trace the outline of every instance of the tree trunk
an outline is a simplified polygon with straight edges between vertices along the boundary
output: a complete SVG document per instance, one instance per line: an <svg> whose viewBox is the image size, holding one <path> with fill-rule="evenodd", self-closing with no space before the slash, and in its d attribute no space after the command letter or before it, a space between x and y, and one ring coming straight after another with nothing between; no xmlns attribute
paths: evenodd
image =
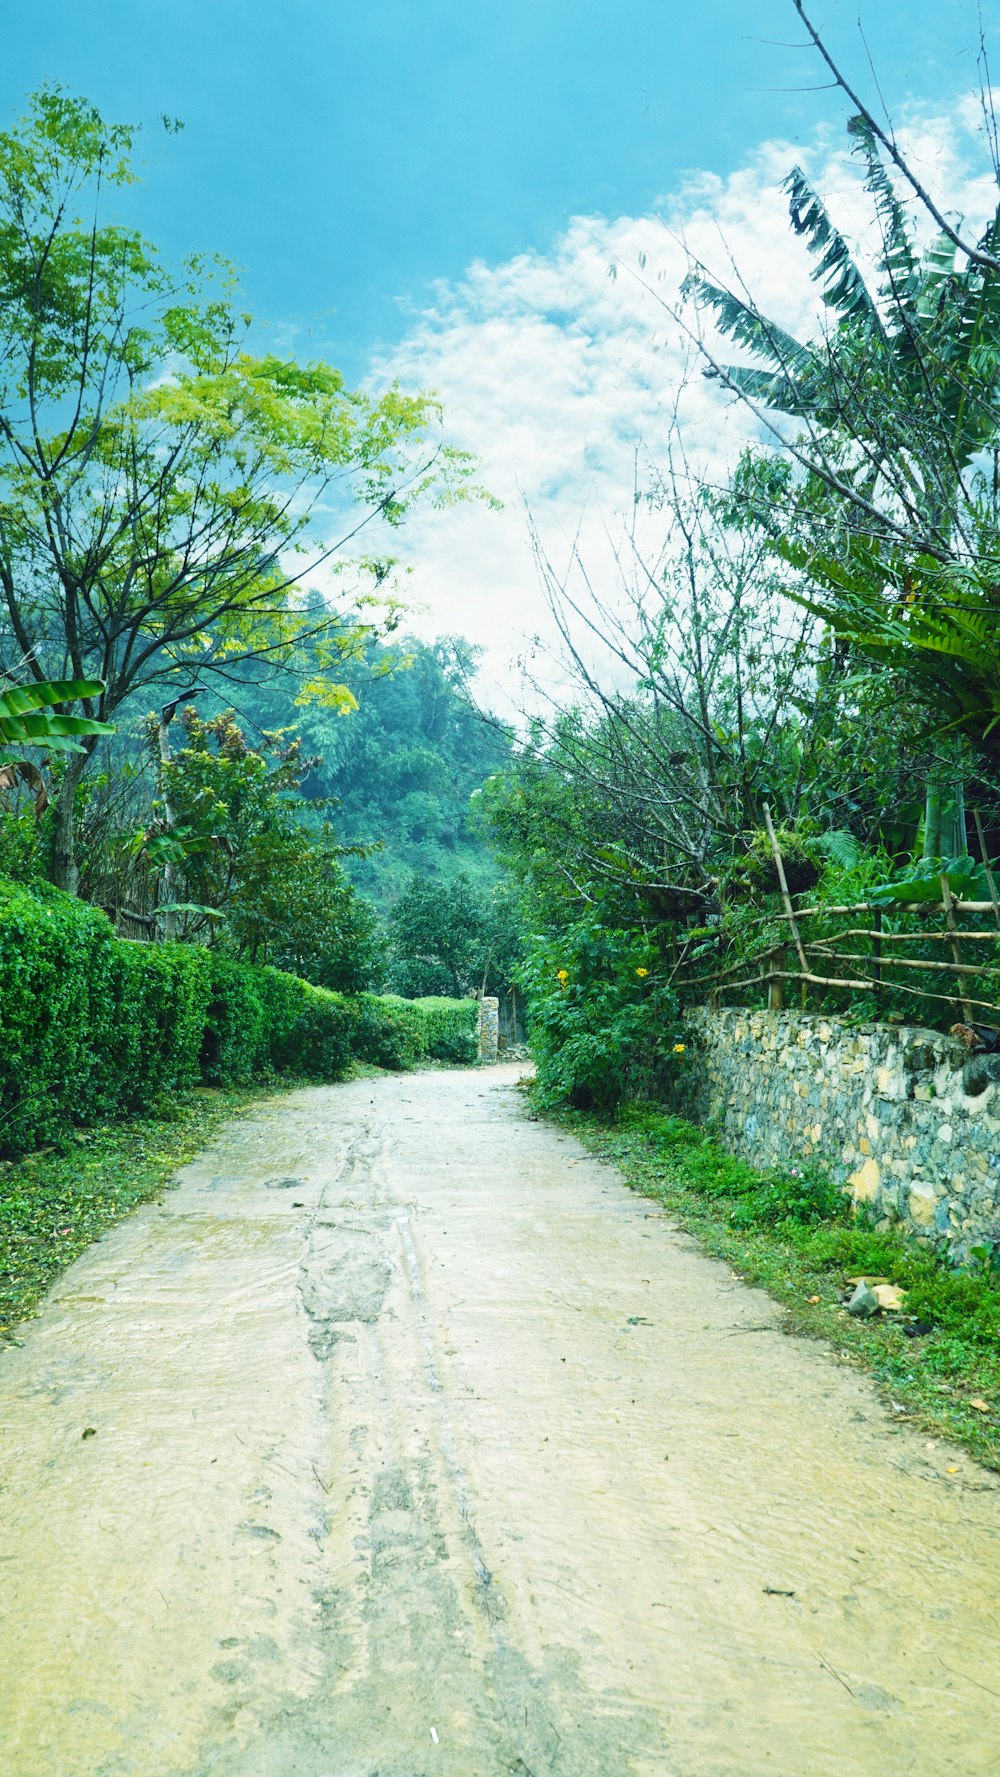
<svg viewBox="0 0 1000 1777"><path fill-rule="evenodd" d="M66 769L60 785L55 807L55 821L51 859L51 879L56 886L73 896L78 893L79 874L75 852L75 796L88 762L87 753L74 753L67 756Z"/></svg>
<svg viewBox="0 0 1000 1777"><path fill-rule="evenodd" d="M171 859L165 859L162 869L160 902L168 910L163 914L161 936L164 941L172 941L176 935L176 915L171 909L177 898L176 869ZM158 744L161 769L160 776L160 790L164 818L169 832L173 831L174 817L166 787L164 768L170 761L168 727L174 713L172 707L167 706L165 712L161 712L158 727Z"/></svg>

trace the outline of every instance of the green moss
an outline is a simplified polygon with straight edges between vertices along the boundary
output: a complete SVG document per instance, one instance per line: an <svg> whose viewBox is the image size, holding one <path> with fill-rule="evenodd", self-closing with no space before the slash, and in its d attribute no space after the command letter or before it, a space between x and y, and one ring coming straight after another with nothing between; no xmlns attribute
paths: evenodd
<svg viewBox="0 0 1000 1777"><path fill-rule="evenodd" d="M817 1174L761 1173L729 1155L703 1130L649 1106L630 1106L613 1123L575 1112L560 1116L592 1150L617 1164L629 1185L658 1202L711 1253L726 1260L745 1281L764 1288L788 1308L788 1330L825 1338L845 1361L869 1371L902 1418L963 1445L986 1466L1000 1470L1000 1274L957 1272L929 1251L853 1218L846 1200ZM886 1277L906 1291L907 1315L931 1326L926 1336L907 1338L899 1316L887 1315L864 1323L847 1315L840 1303L850 1276ZM974 1399L989 1403L987 1414L972 1406Z"/></svg>

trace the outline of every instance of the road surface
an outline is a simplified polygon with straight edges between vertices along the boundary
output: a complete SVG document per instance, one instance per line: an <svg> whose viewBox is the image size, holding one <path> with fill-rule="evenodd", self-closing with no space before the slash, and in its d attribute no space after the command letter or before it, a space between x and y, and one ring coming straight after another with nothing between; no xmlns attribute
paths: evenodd
<svg viewBox="0 0 1000 1777"><path fill-rule="evenodd" d="M781 1333L782 1310L711 1260L570 1137L529 1117L514 1067L370 1079L263 1101L182 1174L179 1185L114 1230L66 1273L18 1348L0 1354L0 1770L4 1777L798 1777L945 1777L1000 1771L998 1484L966 1457L890 1421L870 1386L818 1345Z"/></svg>

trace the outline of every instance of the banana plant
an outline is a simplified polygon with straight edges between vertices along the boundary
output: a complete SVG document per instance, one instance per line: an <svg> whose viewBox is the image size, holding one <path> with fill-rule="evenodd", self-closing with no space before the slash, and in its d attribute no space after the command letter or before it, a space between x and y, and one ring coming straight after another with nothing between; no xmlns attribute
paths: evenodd
<svg viewBox="0 0 1000 1777"><path fill-rule="evenodd" d="M745 483L760 486L754 521L768 526L777 552L798 571L799 599L862 657L902 675L912 696L932 713L934 733L959 733L994 764L1000 759L1000 436L1000 205L981 234L984 259L960 261L953 242L942 234L921 251L865 119L849 124L882 240L873 276L865 276L821 199L798 167L785 180L793 231L805 241L832 324L818 340L803 343L774 324L755 306L696 272L687 281L688 292L713 311L720 330L749 353L756 363L708 368L753 406L803 422L798 461L808 469L803 486L769 490L766 460L751 461Z"/></svg>
<svg viewBox="0 0 1000 1777"><path fill-rule="evenodd" d="M0 692L0 764L24 764L24 749L40 749L46 752L85 752L82 739L114 733L113 725L86 717L58 714L58 706L87 698L98 697L104 692L104 683L98 680L59 680L8 686Z"/></svg>

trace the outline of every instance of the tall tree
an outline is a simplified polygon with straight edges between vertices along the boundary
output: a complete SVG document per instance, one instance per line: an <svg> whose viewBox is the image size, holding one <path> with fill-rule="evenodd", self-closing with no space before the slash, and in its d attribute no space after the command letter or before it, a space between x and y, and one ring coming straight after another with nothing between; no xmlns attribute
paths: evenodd
<svg viewBox="0 0 1000 1777"><path fill-rule="evenodd" d="M722 287L698 268L687 281L687 290L712 309L723 333L747 350L754 364L723 364L709 351L707 372L751 407L786 458L787 473L744 474L736 485L751 519L769 525L780 552L807 583L803 599L858 651L905 674L913 701L923 700L942 728L963 734L991 763L1000 758L1000 496L1000 203L978 239L967 240L942 213L871 113L861 107L848 125L862 164L879 243L869 275L799 167L786 179L792 225L811 253L831 325L806 344L776 325L750 298ZM913 213L902 202L898 181L934 220L939 230L924 251L917 250ZM859 103L797 1L796 9L845 93Z"/></svg>
<svg viewBox="0 0 1000 1777"><path fill-rule="evenodd" d="M467 484L468 460L435 440L441 413L431 397L391 389L380 397L348 390L339 372L324 363L305 364L248 349L249 318L237 307L232 272L223 262L193 258L172 276L142 234L106 216L115 191L134 182L134 130L106 122L92 105L51 88L36 94L17 130L0 134L0 669L12 678L102 680L103 691L72 703L86 718L106 719L136 692L162 685L164 695L233 669L239 662L287 660L307 638L320 668L311 690L336 703L339 660L365 627L332 602L316 572L368 526L375 548L355 564L344 602L355 613L365 596L392 605L392 561L384 556L385 536L419 495L450 500ZM55 823L54 876L62 887L76 888L73 803L92 743L67 759ZM319 538L314 518L320 505L347 535Z"/></svg>

